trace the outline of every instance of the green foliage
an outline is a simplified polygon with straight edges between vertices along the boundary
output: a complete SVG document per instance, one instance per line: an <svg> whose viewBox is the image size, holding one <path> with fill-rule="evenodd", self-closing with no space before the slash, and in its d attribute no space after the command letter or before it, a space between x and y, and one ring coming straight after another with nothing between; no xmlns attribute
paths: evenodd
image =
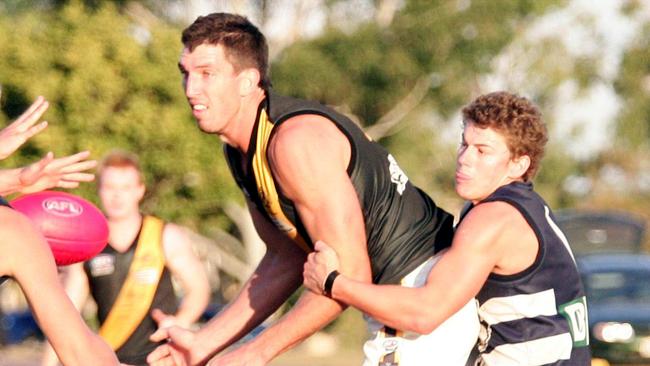
<svg viewBox="0 0 650 366"><path fill-rule="evenodd" d="M45 117L52 124L8 162L7 166L30 163L51 149L58 156L88 149L97 159L110 149L121 148L135 152L140 156L148 183L148 194L144 204L145 211L151 211L167 219L180 221L191 226L228 226L220 207L226 201L240 198L223 160L218 140L198 131L185 101L176 64L181 47L179 39L180 30L165 25L147 30L118 13L117 9L109 4L91 11L75 2L54 12L33 12L0 20L0 83L3 88L1 122L7 122L21 113L37 95L44 95L50 102L50 108ZM92 183L74 191L96 202Z"/></svg>
<svg viewBox="0 0 650 366"><path fill-rule="evenodd" d="M368 125L372 125L412 88L416 80L423 75L430 75L441 80L439 87L431 91L430 99L440 112L449 113L468 101L477 74L488 70L490 60L511 40L523 21L557 1L533 2L529 1L472 2L467 9L458 9L458 2L413 0L407 2L388 28L383 28L374 23L362 24L354 33L349 34L333 29L315 40L297 43L286 50L273 66L272 75L277 89L293 95L320 100L330 104L345 104Z"/></svg>
<svg viewBox="0 0 650 366"><path fill-rule="evenodd" d="M624 102L617 132L620 145L629 147L633 149L650 149L650 23L648 23L634 47L625 54L620 75L614 86Z"/></svg>

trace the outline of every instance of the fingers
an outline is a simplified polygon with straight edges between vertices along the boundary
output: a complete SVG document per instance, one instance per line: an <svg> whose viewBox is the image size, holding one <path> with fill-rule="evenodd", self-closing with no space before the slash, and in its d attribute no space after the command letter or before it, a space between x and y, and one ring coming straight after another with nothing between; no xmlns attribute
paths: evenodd
<svg viewBox="0 0 650 366"><path fill-rule="evenodd" d="M90 156L90 151L83 151L78 153L71 155L55 159L53 162L52 167L53 169L57 169L77 163L82 162ZM96 162L92 163L96 165Z"/></svg>
<svg viewBox="0 0 650 366"><path fill-rule="evenodd" d="M97 161L93 160L89 160L62 166L60 168L60 172L63 174L75 173L91 169L97 166ZM53 164L53 168L59 168L57 166L61 164Z"/></svg>
<svg viewBox="0 0 650 366"><path fill-rule="evenodd" d="M316 252L330 251L334 250L331 247L324 242L320 240L319 240L314 244L314 248Z"/></svg>
<svg viewBox="0 0 650 366"><path fill-rule="evenodd" d="M160 328L149 337L149 339L153 342L160 342L165 340L169 338L170 337L169 330L171 328Z"/></svg>
<svg viewBox="0 0 650 366"><path fill-rule="evenodd" d="M25 140L29 140L30 138L44 130L48 125L48 121L44 121L27 129L26 133L25 134Z"/></svg>
<svg viewBox="0 0 650 366"><path fill-rule="evenodd" d="M60 188L71 189L76 188L79 186L79 182L75 182L59 181L56 185L56 187Z"/></svg>
<svg viewBox="0 0 650 366"><path fill-rule="evenodd" d="M53 152L48 152L41 160L34 164L37 166L39 171L43 170L47 167L49 171L57 171L63 174L68 174L88 170L97 166L97 160L85 160L91 153L87 151L86 151L60 158L54 158Z"/></svg>
<svg viewBox="0 0 650 366"><path fill-rule="evenodd" d="M49 152L45 157L30 166L25 178L27 180L34 180L41 176L45 175L56 176L58 181L57 186L63 188L73 188L77 186L79 182L89 182L95 180L95 175L91 173L82 172L94 168L98 162L94 160L84 161L77 163L73 163L80 157L85 156L85 152L83 155L78 154L64 158L54 159L53 153Z"/></svg>
<svg viewBox="0 0 650 366"><path fill-rule="evenodd" d="M321 251L327 246L323 241L317 240L314 246L315 251Z"/></svg>
<svg viewBox="0 0 650 366"><path fill-rule="evenodd" d="M30 126L40 119L49 106L49 102L48 102L40 95L32 104L12 125L22 128L21 132L22 131L26 131L28 128Z"/></svg>
<svg viewBox="0 0 650 366"><path fill-rule="evenodd" d="M173 326L175 324L175 320L173 316L170 315L165 313L159 309L153 309L151 313L151 315L154 320L158 325L159 328L165 328Z"/></svg>
<svg viewBox="0 0 650 366"><path fill-rule="evenodd" d="M165 313L161 310L157 308L155 308L151 311L151 315L152 317L157 323L163 320L167 315L166 313Z"/></svg>
<svg viewBox="0 0 650 366"><path fill-rule="evenodd" d="M161 328L150 337L150 340L155 341L161 335L167 334L167 337L161 339L167 339L167 343L158 347L147 356L147 364L154 366L163 366L172 365L170 366L184 365L188 364L186 356L193 341L192 333L177 327L173 327L171 328Z"/></svg>
<svg viewBox="0 0 650 366"><path fill-rule="evenodd" d="M70 183L89 182L93 181L95 179L95 175L92 173L72 173L68 174L65 174L61 176L61 183Z"/></svg>
<svg viewBox="0 0 650 366"><path fill-rule="evenodd" d="M159 346L150 353L147 356L146 360L148 364L163 365L162 360L170 356L171 352L170 347L166 344L162 344L164 345Z"/></svg>
<svg viewBox="0 0 650 366"><path fill-rule="evenodd" d="M36 162L32 164L28 167L28 176L30 176L38 174L41 172L54 160L54 156L52 152L48 152L43 158Z"/></svg>

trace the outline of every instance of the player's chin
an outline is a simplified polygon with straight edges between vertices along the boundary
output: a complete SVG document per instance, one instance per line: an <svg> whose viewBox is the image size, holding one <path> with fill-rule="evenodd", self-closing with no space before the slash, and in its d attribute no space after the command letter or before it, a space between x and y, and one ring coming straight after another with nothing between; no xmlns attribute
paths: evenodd
<svg viewBox="0 0 650 366"><path fill-rule="evenodd" d="M457 195L461 198L468 201L472 200L473 196L471 192L471 189L468 188L466 184L456 182L455 189Z"/></svg>
<svg viewBox="0 0 650 366"><path fill-rule="evenodd" d="M218 131L213 125L213 124L203 121L198 120L197 123L198 128L203 132L206 133L210 134L214 134L218 133Z"/></svg>

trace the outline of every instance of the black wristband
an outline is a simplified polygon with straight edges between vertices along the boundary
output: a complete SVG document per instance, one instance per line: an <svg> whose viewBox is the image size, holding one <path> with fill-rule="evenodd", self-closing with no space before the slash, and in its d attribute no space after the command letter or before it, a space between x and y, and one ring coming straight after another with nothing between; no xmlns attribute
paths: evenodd
<svg viewBox="0 0 650 366"><path fill-rule="evenodd" d="M332 293L332 289L335 279L341 274L336 270L332 270L334 271L330 272L326 279L324 283L323 290L324 295L328 297L331 297Z"/></svg>

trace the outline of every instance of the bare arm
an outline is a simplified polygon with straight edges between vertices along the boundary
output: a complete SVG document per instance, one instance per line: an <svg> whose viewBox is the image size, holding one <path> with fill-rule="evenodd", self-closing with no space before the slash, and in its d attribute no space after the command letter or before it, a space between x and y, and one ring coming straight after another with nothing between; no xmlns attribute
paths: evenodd
<svg viewBox="0 0 650 366"><path fill-rule="evenodd" d="M2 274L12 276L20 285L41 328L53 346L62 362L67 365L117 365L117 359L106 343L88 329L73 304L67 296L58 278L53 258L45 240L27 218L11 209L0 207L0 221L2 225L3 239L0 243L0 247L3 257L0 267ZM15 246L20 243L19 251Z"/></svg>
<svg viewBox="0 0 650 366"><path fill-rule="evenodd" d="M501 202L478 205L473 209L457 229L452 246L442 257L429 274L426 285L417 289L391 285L373 285L352 280L344 276L340 276L335 280L332 293L334 298L362 310L380 321L394 328L413 331L424 334L429 333L476 295L491 272L498 271L508 267L507 271L514 273L524 269L533 262L536 254L536 248L530 248L537 244L523 239L533 233L521 216L513 207ZM324 277L337 266L336 259L330 249L323 245L318 256L310 255L309 262L305 267L305 283L312 290L321 291ZM512 252L528 252L523 256L513 261ZM525 249L517 247L523 242L527 242ZM382 297L382 301L373 301ZM398 314L393 310L399 308Z"/></svg>
<svg viewBox="0 0 650 366"><path fill-rule="evenodd" d="M158 320L159 327L178 325L189 328L201 315L208 303L210 294L210 289L207 276L202 264L195 254L188 236L181 227L172 223L167 223L163 233L163 243L166 265L170 270L171 274L179 281L183 290L183 298L178 310L172 317L158 311L154 319Z"/></svg>
<svg viewBox="0 0 650 366"><path fill-rule="evenodd" d="M268 151L270 164L282 192L295 204L300 217L312 240L322 239L330 242L341 258L341 271L355 280L369 282L371 278L369 261L366 246L365 228L359 201L346 169L350 159L350 146L348 140L331 122L317 116L299 116L291 119L279 127ZM337 317L345 307L335 301L321 295L305 292L291 310L284 317L253 340L230 354L214 360L210 365L233 364L263 364L309 336Z"/></svg>
<svg viewBox="0 0 650 366"><path fill-rule="evenodd" d="M279 308L286 300L301 284L302 278L300 269L306 258L306 254L281 233L249 203L249 207L256 229L267 245L267 251L248 281L244 284L236 298L223 310L206 324L201 330L194 334L183 331L176 327L161 329L152 336L153 341L171 338L172 342L159 347L147 357L147 361L153 365L168 365L172 358L178 364L196 365L224 349L244 336Z"/></svg>
<svg viewBox="0 0 650 366"><path fill-rule="evenodd" d="M77 310L80 312L84 305L89 295L89 289L88 280L84 270L82 263L77 263L65 267L61 267L60 272L62 284L67 295ZM43 366L53 366L59 364L59 360L52 346L49 342L45 342L41 364Z"/></svg>

